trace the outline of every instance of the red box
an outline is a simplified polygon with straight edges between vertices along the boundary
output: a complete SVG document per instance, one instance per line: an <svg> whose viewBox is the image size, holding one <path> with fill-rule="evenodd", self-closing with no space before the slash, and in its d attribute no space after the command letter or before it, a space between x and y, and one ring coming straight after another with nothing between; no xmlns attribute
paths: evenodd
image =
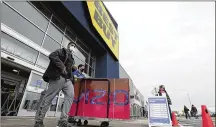
<svg viewBox="0 0 216 127"><path fill-rule="evenodd" d="M127 79L84 79L82 80L77 82L74 86L75 94L74 101L71 107L69 114L69 116L76 116L86 118L98 118L119 119L130 119L130 112L129 91L129 80ZM77 102L79 92L80 90L79 102L78 100ZM109 94L109 99L108 97Z"/></svg>

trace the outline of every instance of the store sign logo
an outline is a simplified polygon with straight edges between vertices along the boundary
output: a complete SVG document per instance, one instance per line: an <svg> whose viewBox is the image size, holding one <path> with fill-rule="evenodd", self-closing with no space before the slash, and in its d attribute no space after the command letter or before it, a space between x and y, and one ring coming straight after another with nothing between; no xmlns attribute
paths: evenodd
<svg viewBox="0 0 216 127"><path fill-rule="evenodd" d="M93 26L94 26L97 31L103 39L113 53L118 60L119 57L119 39L118 32L113 23L111 19L102 2L100 1L94 1L88 2L87 0L87 4L89 11Z"/></svg>

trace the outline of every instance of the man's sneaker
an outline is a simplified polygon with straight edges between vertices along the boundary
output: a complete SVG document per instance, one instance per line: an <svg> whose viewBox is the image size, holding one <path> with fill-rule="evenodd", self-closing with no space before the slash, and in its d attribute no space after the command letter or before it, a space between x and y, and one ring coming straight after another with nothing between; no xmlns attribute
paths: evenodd
<svg viewBox="0 0 216 127"><path fill-rule="evenodd" d="M68 125L67 121L66 120L64 121L59 121L58 123L58 127L67 127Z"/></svg>
<svg viewBox="0 0 216 127"><path fill-rule="evenodd" d="M44 127L44 126L43 122L35 122L34 127Z"/></svg>

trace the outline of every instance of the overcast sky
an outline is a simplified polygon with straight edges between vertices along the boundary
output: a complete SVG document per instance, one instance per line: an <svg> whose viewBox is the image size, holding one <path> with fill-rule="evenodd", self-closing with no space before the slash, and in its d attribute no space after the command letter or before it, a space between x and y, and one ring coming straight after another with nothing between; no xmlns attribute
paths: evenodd
<svg viewBox="0 0 216 127"><path fill-rule="evenodd" d="M120 62L132 79L136 86L145 97L146 100L153 87L159 84L164 84L172 100L173 104L172 106L173 110L182 110L184 104L185 105L190 106L187 94L188 93L193 104L199 109L201 104L205 104L211 109L215 107L215 37L215 6L214 2L105 2L105 4L117 22L120 39Z"/></svg>

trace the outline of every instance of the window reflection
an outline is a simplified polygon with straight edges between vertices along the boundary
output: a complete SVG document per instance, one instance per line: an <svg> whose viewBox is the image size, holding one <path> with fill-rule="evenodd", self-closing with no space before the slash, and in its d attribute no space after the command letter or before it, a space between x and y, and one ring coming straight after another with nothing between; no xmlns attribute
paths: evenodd
<svg viewBox="0 0 216 127"><path fill-rule="evenodd" d="M28 111L36 111L39 104L40 96L42 96L38 93L30 92L26 92L26 97L25 95L24 103L22 107L22 108L27 110Z"/></svg>

